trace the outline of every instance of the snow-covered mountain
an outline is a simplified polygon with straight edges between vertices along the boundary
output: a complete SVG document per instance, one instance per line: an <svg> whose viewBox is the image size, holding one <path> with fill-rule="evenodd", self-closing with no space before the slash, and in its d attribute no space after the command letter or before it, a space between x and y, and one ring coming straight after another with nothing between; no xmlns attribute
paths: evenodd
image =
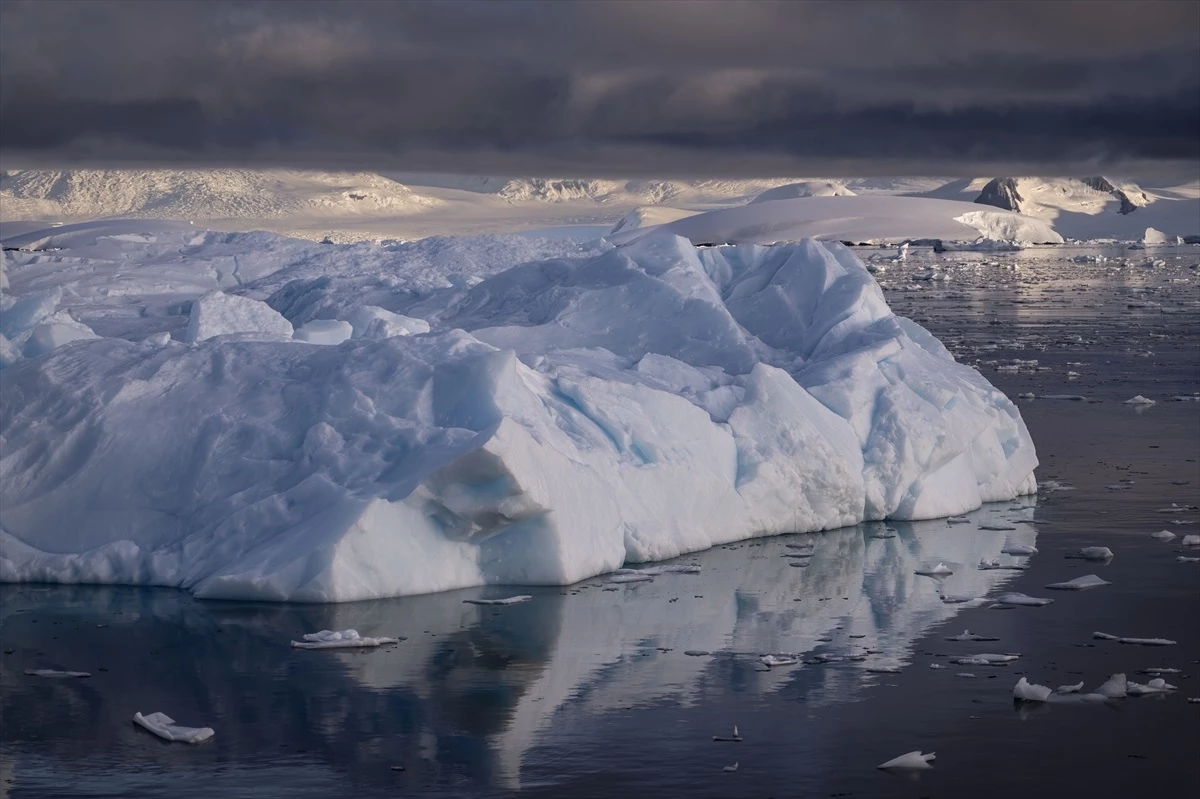
<svg viewBox="0 0 1200 799"><path fill-rule="evenodd" d="M279 219L297 215L394 214L421 213L441 204L437 199L415 193L409 187L374 173L333 173L278 170L207 169L203 170L84 170L62 171L25 170L0 172L0 199L6 220L23 219L93 218L114 216L174 219Z"/></svg>

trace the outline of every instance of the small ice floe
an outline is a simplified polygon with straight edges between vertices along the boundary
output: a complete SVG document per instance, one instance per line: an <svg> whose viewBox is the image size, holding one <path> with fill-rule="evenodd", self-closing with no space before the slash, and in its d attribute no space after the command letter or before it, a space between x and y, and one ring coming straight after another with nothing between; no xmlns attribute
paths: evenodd
<svg viewBox="0 0 1200 799"><path fill-rule="evenodd" d="M1045 686L1029 683L1027 679L1023 676L1014 687L1013 696L1015 701L1028 702L1044 702L1048 700L1052 693L1051 689Z"/></svg>
<svg viewBox="0 0 1200 799"><path fill-rule="evenodd" d="M1197 509L1193 506L1179 505L1173 502L1170 507L1157 509L1155 512L1160 513L1185 513Z"/></svg>
<svg viewBox="0 0 1200 799"><path fill-rule="evenodd" d="M878 766L879 770L928 770L933 768L932 763L937 757L934 752L923 754L917 749L892 759Z"/></svg>
<svg viewBox="0 0 1200 799"><path fill-rule="evenodd" d="M995 637L972 634L969 630L964 630L964 632L956 636L947 637L944 639L948 641L969 642L992 642L1000 640Z"/></svg>
<svg viewBox="0 0 1200 799"><path fill-rule="evenodd" d="M1016 564L1004 565L1000 564L998 559L985 559L980 560L978 570L1027 570L1028 566L1021 564Z"/></svg>
<svg viewBox="0 0 1200 799"><path fill-rule="evenodd" d="M161 712L151 713L147 715L137 712L132 721L160 738L169 741L199 744L212 738L215 734L214 730L208 727L196 728L180 726L176 724L174 719Z"/></svg>
<svg viewBox="0 0 1200 799"><path fill-rule="evenodd" d="M712 736L712 740L715 742L742 742L742 738L736 725L734 725L732 734L730 737L716 736Z"/></svg>
<svg viewBox="0 0 1200 799"><path fill-rule="evenodd" d="M90 672L47 669L26 669L23 674L30 676L49 678L87 678L92 676Z"/></svg>
<svg viewBox="0 0 1200 799"><path fill-rule="evenodd" d="M1106 489L1116 491L1123 490L1127 490L1132 488L1132 484L1118 483L1116 484L1112 484L1105 486Z"/></svg>
<svg viewBox="0 0 1200 799"><path fill-rule="evenodd" d="M1056 480L1047 480L1038 483L1038 487L1045 492L1058 492L1075 490L1074 487Z"/></svg>
<svg viewBox="0 0 1200 799"><path fill-rule="evenodd" d="M1095 694L1109 699L1124 698L1127 694L1127 686L1128 682L1125 673L1114 674L1104 683L1096 689Z"/></svg>
<svg viewBox="0 0 1200 799"><path fill-rule="evenodd" d="M739 767L739 762L735 762L734 764L730 765L724 766L722 770L723 772L732 773L736 772Z"/></svg>
<svg viewBox="0 0 1200 799"><path fill-rule="evenodd" d="M653 575L645 574L631 569L628 573L615 573L609 576L607 582L618 584L642 582L653 581Z"/></svg>
<svg viewBox="0 0 1200 799"><path fill-rule="evenodd" d="M1082 548L1075 552L1065 554L1066 558L1082 559L1096 561L1106 561L1113 558L1113 552L1108 547L1093 546Z"/></svg>
<svg viewBox="0 0 1200 799"><path fill-rule="evenodd" d="M1144 685L1130 680L1127 684L1127 694L1131 696L1140 696L1144 695L1166 693L1172 691L1177 690L1177 686L1171 685L1161 678L1154 678Z"/></svg>
<svg viewBox="0 0 1200 799"><path fill-rule="evenodd" d="M951 658L949 662L955 665L980 666L1006 666L1007 664L1020 658L1019 654L1006 653L1006 654L985 653L981 654Z"/></svg>
<svg viewBox="0 0 1200 799"><path fill-rule="evenodd" d="M1172 675L1181 673L1181 670L1175 668L1165 667L1152 667L1145 669L1139 670L1139 674L1145 674L1159 676L1166 674Z"/></svg>
<svg viewBox="0 0 1200 799"><path fill-rule="evenodd" d="M983 597L979 597L971 594L953 594L942 592L939 597L944 604L957 604L980 603L985 601Z"/></svg>
<svg viewBox="0 0 1200 799"><path fill-rule="evenodd" d="M1040 598L1034 597L1018 592L1007 592L995 598L993 607L1002 606L1010 607L1025 606L1038 607L1047 605L1053 603L1054 600L1047 598Z"/></svg>
<svg viewBox="0 0 1200 799"><path fill-rule="evenodd" d="M1048 589L1059 590L1079 591L1112 584L1093 574L1089 574L1068 581L1052 583L1045 586Z"/></svg>
<svg viewBox="0 0 1200 799"><path fill-rule="evenodd" d="M1176 563L1195 563L1200 562L1200 557L1182 556L1176 556Z"/></svg>
<svg viewBox="0 0 1200 799"><path fill-rule="evenodd" d="M954 675L960 678L975 679L976 677L975 673L965 672L959 672Z"/></svg>
<svg viewBox="0 0 1200 799"><path fill-rule="evenodd" d="M697 574L701 573L701 566L693 564L671 564L665 565L649 567L632 571L643 575L656 576L664 574Z"/></svg>
<svg viewBox="0 0 1200 799"><path fill-rule="evenodd" d="M1066 685L1058 686L1054 691L1055 694L1072 694L1079 693L1085 684L1082 681L1073 685Z"/></svg>
<svg viewBox="0 0 1200 799"><path fill-rule="evenodd" d="M1156 540L1164 542L1173 540L1176 536L1176 534L1167 530L1163 530L1150 534L1150 537Z"/></svg>
<svg viewBox="0 0 1200 799"><path fill-rule="evenodd" d="M886 666L880 665L878 666L869 666L864 668L864 671L869 673L884 674L897 674L902 672L902 668L898 666Z"/></svg>
<svg viewBox="0 0 1200 799"><path fill-rule="evenodd" d="M962 524L967 524L971 521L969 518L961 516L951 516L946 519L946 523L949 525Z"/></svg>
<svg viewBox="0 0 1200 799"><path fill-rule="evenodd" d="M930 669L937 670L945 669L946 667L944 665L934 662L936 663L930 663L929 666Z"/></svg>
<svg viewBox="0 0 1200 799"><path fill-rule="evenodd" d="M795 656L784 654L768 654L759 658L760 662L769 667L775 667L795 665L799 662Z"/></svg>
<svg viewBox="0 0 1200 799"><path fill-rule="evenodd" d="M705 650L690 650L684 650L684 655L689 656L697 657L706 656L710 655L710 652Z"/></svg>
<svg viewBox="0 0 1200 799"><path fill-rule="evenodd" d="M1169 646L1176 645L1176 641L1160 638L1149 638L1121 637L1101 632L1094 632L1092 635L1093 639L1104 640L1113 640L1123 644L1127 644L1149 646Z"/></svg>
<svg viewBox="0 0 1200 799"><path fill-rule="evenodd" d="M1156 401L1147 398L1141 395L1137 395L1123 402L1123 404L1130 405L1139 405L1144 406L1156 404Z"/></svg>
<svg viewBox="0 0 1200 799"><path fill-rule="evenodd" d="M1075 401L1086 401L1086 397L1082 395L1058 394L1048 394L1046 395L1042 395L1042 399L1052 400Z"/></svg>
<svg viewBox="0 0 1200 799"><path fill-rule="evenodd" d="M1200 547L1200 535L1194 534L1185 535L1181 541L1181 545L1185 547Z"/></svg>
<svg viewBox="0 0 1200 799"><path fill-rule="evenodd" d="M941 577L948 576L953 574L953 570L942 562L938 562L936 565L915 570L914 573L918 575L937 577Z"/></svg>
<svg viewBox="0 0 1200 799"><path fill-rule="evenodd" d="M534 598L530 595L518 595L499 599L465 599L462 603L478 605L508 605L517 604L529 601Z"/></svg>
<svg viewBox="0 0 1200 799"><path fill-rule="evenodd" d="M301 649L369 648L378 647L382 645L399 643L399 639L387 637L361 637L358 632L352 629L342 631L333 631L325 630L311 634L305 634L302 641L291 641L291 647Z"/></svg>
<svg viewBox="0 0 1200 799"><path fill-rule="evenodd" d="M1001 549L1001 554L1005 554L1015 556L1029 556L1038 553L1037 547L1031 545L1011 544ZM1015 529L1013 528L991 528L981 527L981 529Z"/></svg>

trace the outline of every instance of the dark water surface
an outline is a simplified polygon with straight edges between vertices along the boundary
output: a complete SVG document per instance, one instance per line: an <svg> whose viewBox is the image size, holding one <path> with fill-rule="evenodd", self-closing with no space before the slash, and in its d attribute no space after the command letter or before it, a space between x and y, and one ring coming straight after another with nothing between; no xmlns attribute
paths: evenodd
<svg viewBox="0 0 1200 799"><path fill-rule="evenodd" d="M175 590L93 587L0 586L0 796L175 797L498 796L645 797L1200 797L1200 706L1186 701L1200 695L1200 563L1177 563L1182 535L1200 532L1196 510L1157 511L1200 502L1200 402L1171 400L1200 390L1200 312L1196 248L1107 253L1135 265L1065 263L1064 252L920 255L879 274L896 312L915 317L1008 394L1081 395L1085 400L1020 400L1042 463L1038 477L1071 487L976 511L968 523L871 524L821 534L749 541L682 558L704 571L616 587L596 578L568 588L520 589L535 600L502 608L464 604L462 599L517 593L495 588L339 606L297 606L197 601ZM1177 693L1087 706L1014 707L1011 689L1021 674L1050 687L1083 681L1090 690L1116 671L1144 683L1148 667L1177 667ZM349 627L368 635L406 635L398 646L352 653L293 651L287 643L305 632ZM214 727L217 737L202 746L162 743L129 723L135 711L167 713L185 725ZM994 595L1004 589L1054 598L1049 607L997 610L984 603L945 603L941 597ZM914 780L878 772L876 764L917 748L938 753L935 768ZM998 553L1008 542L1038 545L1026 571L978 571L980 557L1022 562ZM1020 652L1021 660L1003 668L952 666L948 658L982 652ZM1046 591L1045 584L1093 572L1113 584L1081 593ZM1175 639L1175 647L1148 648L1092 639L1092 632ZM1108 566L1063 558L1085 545L1109 546L1117 555ZM30 668L86 669L93 677L68 681L24 676ZM803 664L766 671L757 658L768 651L801 653ZM787 543L815 542L811 565L795 568ZM941 560L955 568L944 584L912 572ZM945 641L965 628L1001 639L978 644ZM1137 393L1159 401L1144 410L1121 404ZM713 743L737 724L743 743ZM1170 544L1148 538L1165 527L1179 534Z"/></svg>

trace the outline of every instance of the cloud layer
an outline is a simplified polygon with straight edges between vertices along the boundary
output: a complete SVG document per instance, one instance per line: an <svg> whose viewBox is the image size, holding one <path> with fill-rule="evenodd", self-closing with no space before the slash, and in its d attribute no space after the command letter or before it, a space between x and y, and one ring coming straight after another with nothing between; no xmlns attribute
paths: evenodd
<svg viewBox="0 0 1200 799"><path fill-rule="evenodd" d="M235 164L540 174L712 174L876 172L1074 171L1117 162L1146 166L1200 163L1200 4L1192 2L1072 2L802 2L675 0L668 2L303 2L142 2L5 0L0 28L0 150L5 166L80 163Z"/></svg>

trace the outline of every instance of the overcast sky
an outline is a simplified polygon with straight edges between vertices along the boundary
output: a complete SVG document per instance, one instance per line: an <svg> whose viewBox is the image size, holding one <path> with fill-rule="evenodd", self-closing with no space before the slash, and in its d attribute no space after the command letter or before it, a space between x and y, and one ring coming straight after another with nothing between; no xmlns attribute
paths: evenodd
<svg viewBox="0 0 1200 799"><path fill-rule="evenodd" d="M708 0L629 1L251 2L4 0L0 6L0 158L5 168L36 165L199 164L546 175L961 174L1084 172L1119 162L1142 172L1157 165L1195 170L1200 162L1200 2L1193 0L880 1Z"/></svg>

